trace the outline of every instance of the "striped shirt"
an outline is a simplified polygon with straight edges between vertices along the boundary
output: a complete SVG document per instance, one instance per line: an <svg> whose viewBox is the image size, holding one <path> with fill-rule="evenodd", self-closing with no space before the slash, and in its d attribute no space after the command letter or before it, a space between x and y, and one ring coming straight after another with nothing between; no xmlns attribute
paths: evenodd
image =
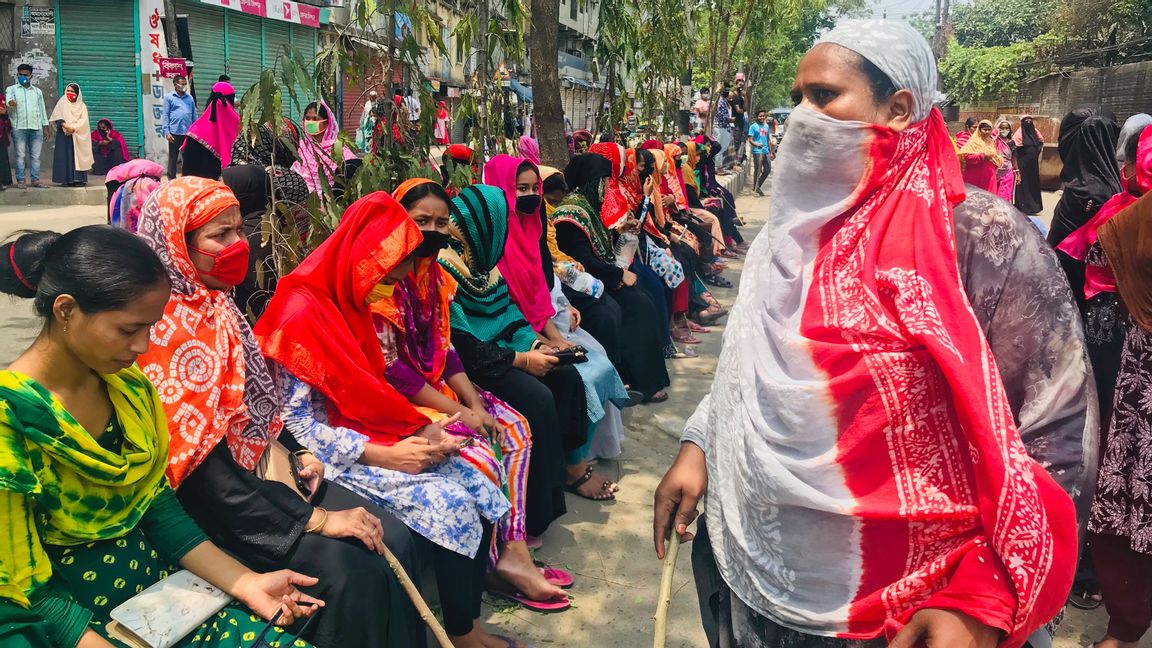
<svg viewBox="0 0 1152 648"><path fill-rule="evenodd" d="M14 84L5 90L5 101L16 101L16 107L9 107L8 113L14 129L21 130L27 129L38 130L48 125L47 114L42 93L40 89L32 85L25 87L19 84Z"/></svg>

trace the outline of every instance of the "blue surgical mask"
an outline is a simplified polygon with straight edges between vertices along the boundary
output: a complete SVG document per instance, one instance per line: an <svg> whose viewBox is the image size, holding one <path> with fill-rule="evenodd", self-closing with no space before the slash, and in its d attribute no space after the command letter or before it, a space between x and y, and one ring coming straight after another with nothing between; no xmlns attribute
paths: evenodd
<svg viewBox="0 0 1152 648"><path fill-rule="evenodd" d="M25 75L18 75L18 82L22 85L27 85L31 81L30 80L29 76Z"/></svg>

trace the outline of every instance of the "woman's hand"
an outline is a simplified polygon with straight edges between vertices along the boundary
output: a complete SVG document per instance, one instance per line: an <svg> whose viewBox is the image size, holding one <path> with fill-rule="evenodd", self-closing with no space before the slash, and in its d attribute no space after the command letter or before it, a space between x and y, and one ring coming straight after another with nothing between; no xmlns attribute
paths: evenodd
<svg viewBox="0 0 1152 648"><path fill-rule="evenodd" d="M319 582L317 578L303 575L289 569L265 573L248 572L240 577L230 593L254 613L266 620L272 619L278 611L282 613L276 623L280 626L289 626L297 620L310 616L325 603L298 590L297 586L313 586Z"/></svg>
<svg viewBox="0 0 1152 648"><path fill-rule="evenodd" d="M575 332L580 325L581 321L581 314L579 310L574 307L570 306L568 307L570 314L570 332Z"/></svg>
<svg viewBox="0 0 1152 648"><path fill-rule="evenodd" d="M534 350L531 351L518 353L514 366L525 371L531 375L538 377L542 377L551 371L559 360L554 356Z"/></svg>
<svg viewBox="0 0 1152 648"><path fill-rule="evenodd" d="M324 464L317 459L310 451L299 455L302 466L299 472L299 476L304 482L309 493L316 493L320 486L324 478Z"/></svg>
<svg viewBox="0 0 1152 648"><path fill-rule="evenodd" d="M474 432L478 432L482 431L485 424L483 416L481 414L482 410L478 411L475 409L464 409L460 414L460 422L466 425Z"/></svg>
<svg viewBox="0 0 1152 648"><path fill-rule="evenodd" d="M423 438L433 443L438 443L444 440L448 436L443 432L445 428L461 420L461 414L457 413L447 418L428 424L415 433L413 436Z"/></svg>
<svg viewBox="0 0 1152 648"><path fill-rule="evenodd" d="M441 463L451 456L458 454L460 447L459 443L451 438L435 442L419 436L412 436L402 440L389 448L389 458L383 462L383 467L414 475L419 474L431 467Z"/></svg>
<svg viewBox="0 0 1152 648"><path fill-rule="evenodd" d="M320 517L323 521L323 527L317 532L322 536L332 538L354 538L359 540L370 550L380 555L384 553L383 533L381 521L361 506L353 509L338 511L328 511L325 518L325 513L318 509L313 513L313 518ZM320 520L309 520L309 529L319 524Z"/></svg>
<svg viewBox="0 0 1152 648"><path fill-rule="evenodd" d="M655 180L654 176L649 176L645 182L643 186L643 191L645 196L651 197L655 189Z"/></svg>
<svg viewBox="0 0 1152 648"><path fill-rule="evenodd" d="M573 261L573 265L575 269L579 272L585 272L585 267L581 263Z"/></svg>
<svg viewBox="0 0 1152 648"><path fill-rule="evenodd" d="M623 270L622 280L623 284L630 287L636 285L637 279L636 274L629 270Z"/></svg>
<svg viewBox="0 0 1152 648"><path fill-rule="evenodd" d="M996 648L1003 632L999 629L984 625L974 618L955 610L926 608L915 613L907 624L889 643L889 648L912 648L916 646L924 646L928 648L941 648L957 646L972 648Z"/></svg>
<svg viewBox="0 0 1152 648"><path fill-rule="evenodd" d="M677 457L655 490L653 512L653 535L657 558L664 559L670 524L674 524L681 543L692 539L693 535L686 530L698 515L698 502L706 491L708 478L706 460L703 450L693 443L683 442Z"/></svg>
<svg viewBox="0 0 1152 648"><path fill-rule="evenodd" d="M672 208L675 203L675 198L671 195L663 195L661 198L662 203L665 208Z"/></svg>

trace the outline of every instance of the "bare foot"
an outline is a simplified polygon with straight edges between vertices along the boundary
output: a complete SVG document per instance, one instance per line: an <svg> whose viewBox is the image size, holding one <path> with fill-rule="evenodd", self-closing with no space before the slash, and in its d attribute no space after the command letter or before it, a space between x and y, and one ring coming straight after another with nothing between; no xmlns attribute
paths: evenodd
<svg viewBox="0 0 1152 648"><path fill-rule="evenodd" d="M503 638L487 633L477 622L473 627L472 631L466 635L460 636L449 636L452 643L455 648L509 648L508 642ZM517 640L514 645L519 648L525 645Z"/></svg>
<svg viewBox="0 0 1152 648"><path fill-rule="evenodd" d="M541 570L537 568L524 542L520 541L506 542L501 548L499 558L493 574L505 587L521 593L531 600L540 601L548 601L565 597L564 591L546 580Z"/></svg>
<svg viewBox="0 0 1152 648"><path fill-rule="evenodd" d="M1127 642L1121 641L1107 634L1103 639L1093 644L1092 643L1093 648L1137 648L1139 642Z"/></svg>

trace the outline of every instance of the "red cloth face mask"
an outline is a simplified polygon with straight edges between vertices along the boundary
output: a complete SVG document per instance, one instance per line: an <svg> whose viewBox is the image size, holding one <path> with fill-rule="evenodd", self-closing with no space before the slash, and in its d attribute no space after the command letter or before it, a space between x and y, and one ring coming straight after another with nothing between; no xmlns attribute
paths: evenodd
<svg viewBox="0 0 1152 648"><path fill-rule="evenodd" d="M71 92L66 92L65 94L66 98L70 101L76 101L77 97L78 97L77 93Z"/></svg>
<svg viewBox="0 0 1152 648"><path fill-rule="evenodd" d="M249 245L247 239L241 238L214 254L192 247L188 249L215 259L211 271L200 271L205 275L213 278L228 286L235 286L242 282L246 276L248 270L249 252Z"/></svg>

